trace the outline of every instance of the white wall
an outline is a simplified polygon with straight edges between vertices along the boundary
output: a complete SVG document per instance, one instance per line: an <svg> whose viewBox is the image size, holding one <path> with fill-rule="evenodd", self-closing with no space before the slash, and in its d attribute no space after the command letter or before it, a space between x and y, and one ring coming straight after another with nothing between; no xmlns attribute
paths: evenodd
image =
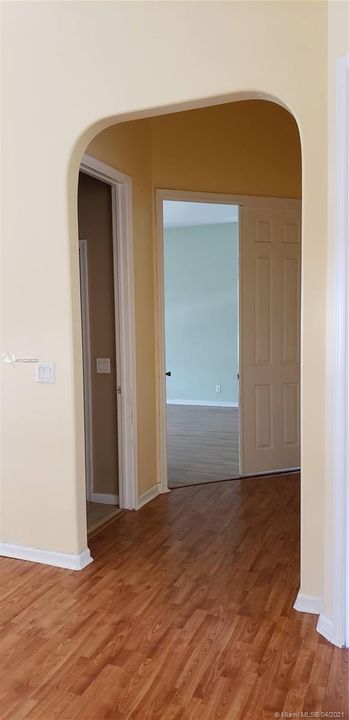
<svg viewBox="0 0 349 720"><path fill-rule="evenodd" d="M326 413L326 423L325 427L326 437L323 531L324 552L323 615L326 625L336 633L343 622L339 608L340 602L339 594L341 583L345 584L344 570L334 544L334 532L338 532L339 517L334 517L334 507L339 510L334 498L334 474L338 466L334 457L337 429L333 414L334 406L333 382L335 373L334 362L335 347L333 341L335 299L338 291L336 284L333 247L336 241L336 184L338 180L336 173L339 153L343 153L343 149L338 147L338 120L337 113L338 91L338 65L349 53L349 4L333 1L328 3L328 61L327 65L328 131L328 233L327 280L328 284L327 329L326 375L327 381L325 389ZM347 603L349 603L349 576L347 579ZM347 625L349 622L349 605L347 611ZM349 570L347 558L347 572Z"/></svg>

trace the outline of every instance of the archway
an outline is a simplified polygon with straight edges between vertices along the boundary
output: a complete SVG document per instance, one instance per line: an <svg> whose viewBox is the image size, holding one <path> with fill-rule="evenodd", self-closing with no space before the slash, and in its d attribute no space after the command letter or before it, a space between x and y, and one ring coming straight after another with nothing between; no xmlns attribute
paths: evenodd
<svg viewBox="0 0 349 720"><path fill-rule="evenodd" d="M156 187L168 187L179 190L194 189L203 192L243 193L259 196L300 198L301 192L300 142L297 125L292 115L279 104L269 100L247 99L246 94L234 101L187 110L148 117L108 126L94 137L87 148L87 153L130 176L133 184L133 216L135 243L135 301L136 313L137 386L138 430L139 504L146 502L158 492L159 486L154 477L158 479L161 462L159 455L159 439L160 429L158 417L159 382L157 348L158 321L154 314L153 298L155 282L154 265L154 192ZM191 154L191 171L183 159Z"/></svg>

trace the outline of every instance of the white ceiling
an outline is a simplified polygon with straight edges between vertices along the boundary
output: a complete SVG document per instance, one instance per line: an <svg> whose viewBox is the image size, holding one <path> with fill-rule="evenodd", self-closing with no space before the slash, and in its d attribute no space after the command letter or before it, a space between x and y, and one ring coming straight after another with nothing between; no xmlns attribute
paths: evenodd
<svg viewBox="0 0 349 720"><path fill-rule="evenodd" d="M166 200L163 204L163 209L164 227L172 227L202 225L229 223L238 221L238 206L234 205L200 202L193 202Z"/></svg>

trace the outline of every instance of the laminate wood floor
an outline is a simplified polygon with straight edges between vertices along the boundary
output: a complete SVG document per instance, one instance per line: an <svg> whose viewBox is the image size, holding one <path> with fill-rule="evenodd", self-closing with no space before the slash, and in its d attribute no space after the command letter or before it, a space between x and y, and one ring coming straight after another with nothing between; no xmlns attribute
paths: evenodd
<svg viewBox="0 0 349 720"><path fill-rule="evenodd" d="M105 504L92 502L88 501L86 504L87 520L87 529L89 533L93 531L105 522L105 521L122 513L122 510L116 505Z"/></svg>
<svg viewBox="0 0 349 720"><path fill-rule="evenodd" d="M95 561L83 571L76 572L4 558L0 559L2 590L0 609L0 720L258 720L275 717L276 712L337 712L348 718L348 652L332 646L316 632L317 616L296 612L293 607L299 583L299 484L295 475L272 478L244 480L184 488L158 498L138 512L128 512L94 538L90 545Z"/></svg>
<svg viewBox="0 0 349 720"><path fill-rule="evenodd" d="M237 408L174 405L168 404L167 409L167 448L168 484L170 488L229 479L239 476L239 412Z"/></svg>

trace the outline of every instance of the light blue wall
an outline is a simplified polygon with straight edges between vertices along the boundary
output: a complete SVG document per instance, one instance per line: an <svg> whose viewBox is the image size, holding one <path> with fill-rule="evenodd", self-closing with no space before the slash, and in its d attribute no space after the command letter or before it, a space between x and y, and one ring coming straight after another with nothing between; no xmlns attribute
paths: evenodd
<svg viewBox="0 0 349 720"><path fill-rule="evenodd" d="M176 400L238 403L237 369L238 363L237 319L238 311L237 267L238 245L237 223L171 228L164 228L165 284L166 362L166 369L172 371L172 377L167 379L167 400ZM221 394L215 391L216 384L221 384Z"/></svg>

